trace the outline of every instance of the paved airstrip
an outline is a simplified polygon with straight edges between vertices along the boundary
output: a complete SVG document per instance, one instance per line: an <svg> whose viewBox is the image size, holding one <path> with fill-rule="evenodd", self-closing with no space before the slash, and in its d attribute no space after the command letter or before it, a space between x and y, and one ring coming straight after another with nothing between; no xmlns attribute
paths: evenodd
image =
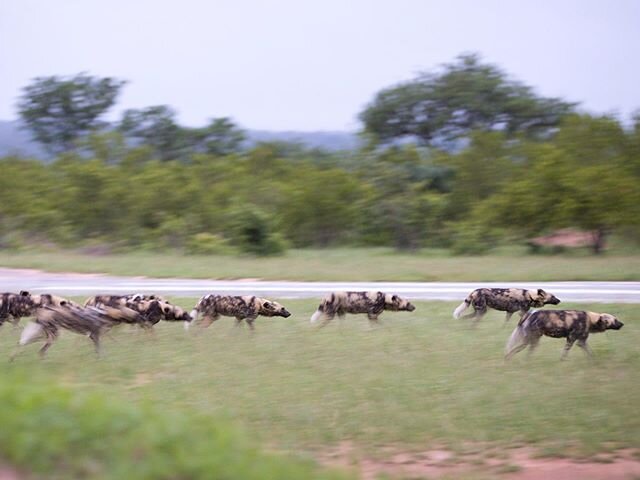
<svg viewBox="0 0 640 480"><path fill-rule="evenodd" d="M640 303L640 282L462 282L458 283L440 282L307 282L240 280L221 280L130 277L121 277L96 274L54 273L33 270L0 268L0 292L26 290L36 293L50 292L65 296L78 296L95 294L156 293L171 296L198 296L208 293L236 295L254 295L278 298L318 298L332 291L346 291L378 290L399 294L415 300L461 300L475 288L490 287L542 288L553 293L565 302L630 303Z"/></svg>

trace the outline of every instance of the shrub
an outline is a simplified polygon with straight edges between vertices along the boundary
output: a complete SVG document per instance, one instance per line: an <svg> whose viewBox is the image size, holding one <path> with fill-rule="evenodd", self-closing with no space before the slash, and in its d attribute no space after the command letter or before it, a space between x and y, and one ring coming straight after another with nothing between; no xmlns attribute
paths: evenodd
<svg viewBox="0 0 640 480"><path fill-rule="evenodd" d="M116 402L103 393L81 393L35 381L33 377L27 378L5 372L0 374L0 405L0 457L14 466L25 469L30 473L48 478L155 479L275 479L336 479L345 477L333 472L320 470L311 463L262 452L229 424L203 415L173 412L166 406L159 408L149 404L140 405Z"/></svg>
<svg viewBox="0 0 640 480"><path fill-rule="evenodd" d="M236 246L243 252L261 256L278 255L284 253L287 247L286 243L281 235L276 232L274 223L268 215L258 209L247 207L233 212L230 216L231 220L231 228L232 242Z"/></svg>
<svg viewBox="0 0 640 480"><path fill-rule="evenodd" d="M185 247L185 252L192 255L220 255L229 254L233 252L232 248L222 236L205 232L201 232L187 239Z"/></svg>

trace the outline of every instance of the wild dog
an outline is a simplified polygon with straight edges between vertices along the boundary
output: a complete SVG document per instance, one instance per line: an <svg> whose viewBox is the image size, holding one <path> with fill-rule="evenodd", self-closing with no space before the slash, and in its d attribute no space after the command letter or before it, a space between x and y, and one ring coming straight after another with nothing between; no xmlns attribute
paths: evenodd
<svg viewBox="0 0 640 480"><path fill-rule="evenodd" d="M132 295L100 295L88 298L85 302L85 306L97 306L106 305L115 308L129 308L138 312L144 320L138 324L144 328L150 328L161 320L174 321L183 321L190 322L191 318L187 312L181 308L172 304L161 297L156 295L130 294Z"/></svg>
<svg viewBox="0 0 640 480"><path fill-rule="evenodd" d="M26 317L31 316L35 308L36 303L28 291L20 291L18 294L14 293L4 293L0 294L0 326L6 321L16 325L22 317Z"/></svg>
<svg viewBox="0 0 640 480"><path fill-rule="evenodd" d="M564 360L575 342L591 357L593 352L587 343L588 334L602 332L609 329L618 330L624 325L612 314L572 310L538 310L526 314L519 322L506 345L505 360L509 360L515 354L529 346L529 355L538 345L540 338L544 335L555 338L566 338L566 343L560 360Z"/></svg>
<svg viewBox="0 0 640 480"><path fill-rule="evenodd" d="M378 318L384 310L393 311L414 311L416 307L407 300L396 295L380 292L335 292L326 296L322 301L310 320L311 323L315 323L321 320L320 328L326 325L337 315L342 318L346 313L359 314L366 314L371 324L380 322Z"/></svg>
<svg viewBox="0 0 640 480"><path fill-rule="evenodd" d="M461 318L473 318L475 324L487 313L488 308L507 312L505 322L509 321L514 312L519 312L521 317L533 307L538 308L542 307L546 304L551 304L556 305L561 302L558 298L542 289L530 290L512 288L481 288L473 291L468 296L453 312L453 317L458 319L461 315L469 306L473 306L474 312Z"/></svg>
<svg viewBox="0 0 640 480"><path fill-rule="evenodd" d="M221 316L231 316L236 318L236 326L241 326L243 319L248 325L251 330L255 330L254 322L259 315L269 317L278 316L286 318L292 314L286 308L277 302L254 296L226 296L209 294L200 298L189 316L195 321L202 315L199 325L204 328L207 327ZM185 323L185 328L188 328L189 323Z"/></svg>
<svg viewBox="0 0 640 480"><path fill-rule="evenodd" d="M18 346L11 359L15 358L19 348L43 338L45 342L39 352L42 357L59 336L60 328L84 335L88 335L94 344L97 353L99 354L100 344L100 336L114 325L122 322L133 323L141 321L140 314L130 309L105 306L99 307L81 307L73 305L47 305L38 308L35 313L35 321L28 323L22 332Z"/></svg>

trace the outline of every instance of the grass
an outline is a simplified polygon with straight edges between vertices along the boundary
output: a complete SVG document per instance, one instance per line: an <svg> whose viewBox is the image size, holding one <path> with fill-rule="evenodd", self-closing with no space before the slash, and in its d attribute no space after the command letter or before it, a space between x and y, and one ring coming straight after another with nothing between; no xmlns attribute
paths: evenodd
<svg viewBox="0 0 640 480"><path fill-rule="evenodd" d="M167 414L208 415L228 419L271 448L310 456L345 441L378 455L387 446L409 449L447 448L457 452L501 446L530 445L544 454L589 455L619 447L640 449L640 418L637 401L640 396L640 326L634 305L565 305L616 314L626 325L621 331L594 335L589 339L596 357L591 363L577 347L566 362L559 362L563 340L544 338L535 354L528 360L523 352L506 365L502 360L503 348L514 324L503 327L503 315L493 311L476 329L450 317L454 302L418 302L416 312L384 313L382 327L371 329L363 316L349 316L318 331L307 323L318 302L306 300L282 300L294 314L288 319L258 319L254 336L245 329L234 329L232 319L223 319L204 330L185 333L181 325L161 323L154 337L134 329L123 328L105 339L103 357L97 360L88 339L67 333L51 348L45 361L38 360L35 346L28 346L13 364L3 367L29 384L33 379L63 385L73 391L101 394L132 405L151 404ZM19 332L6 325L0 333L0 354L9 356ZM190 309L196 298L174 298L175 302Z"/></svg>
<svg viewBox="0 0 640 480"><path fill-rule="evenodd" d="M323 471L310 462L262 452L244 435L225 422L209 416L168 411L156 403L131 404L120 399L53 386L32 376L28 378L4 370L0 375L0 403L4 406L0 411L0 453L3 459L29 472L29 477L53 479L82 478L105 479L207 479L211 478L259 480L264 478L334 480L347 478L334 472Z"/></svg>
<svg viewBox="0 0 640 480"><path fill-rule="evenodd" d="M187 256L176 253L139 253L91 255L69 251L44 251L0 252L0 267L32 268L50 271L70 271L86 273L103 273L128 276L211 278L220 279L257 278L268 280L317 281L557 281L581 280L622 281L640 280L640 254L621 250L599 256L588 255L584 252L575 252L562 255L528 255L525 250L517 248L504 249L485 256L454 257L442 250L424 250L420 252L401 253L385 248L343 248L322 250L292 250L282 257L259 258L244 256Z"/></svg>

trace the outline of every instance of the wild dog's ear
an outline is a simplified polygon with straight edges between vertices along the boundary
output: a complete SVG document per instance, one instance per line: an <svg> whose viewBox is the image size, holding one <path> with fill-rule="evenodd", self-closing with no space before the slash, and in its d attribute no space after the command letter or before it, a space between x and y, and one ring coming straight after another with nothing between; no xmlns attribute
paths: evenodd
<svg viewBox="0 0 640 480"><path fill-rule="evenodd" d="M275 306L270 301L266 301L262 304L263 308L264 308L268 310L274 310L275 308Z"/></svg>
<svg viewBox="0 0 640 480"><path fill-rule="evenodd" d="M396 295L392 295L392 302L394 302L394 303L399 301L399 297Z"/></svg>
<svg viewBox="0 0 640 480"><path fill-rule="evenodd" d="M547 294L546 293L543 289L538 289L537 292L538 296L543 297Z"/></svg>
<svg viewBox="0 0 640 480"><path fill-rule="evenodd" d="M164 307L163 311L164 311L165 314L168 314L170 312L170 308L168 307Z"/></svg>
<svg viewBox="0 0 640 480"><path fill-rule="evenodd" d="M20 296L28 296L31 294L27 291L23 290L20 291Z"/></svg>

